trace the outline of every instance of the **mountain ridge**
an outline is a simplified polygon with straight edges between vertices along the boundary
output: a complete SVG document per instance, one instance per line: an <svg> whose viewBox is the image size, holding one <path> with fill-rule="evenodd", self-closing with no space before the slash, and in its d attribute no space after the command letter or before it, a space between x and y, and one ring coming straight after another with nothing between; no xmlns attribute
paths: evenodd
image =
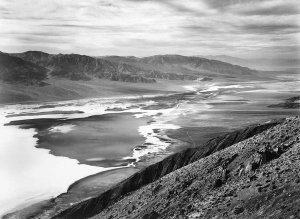
<svg viewBox="0 0 300 219"><path fill-rule="evenodd" d="M72 80L90 80L93 76L106 79L118 81L133 82L137 82L154 83L155 80L146 78L140 75L135 74L139 70L137 69L131 69L131 73L135 73L131 75L124 65L120 66L114 64L106 60L98 59L88 56L84 55L72 54L60 54L54 55L36 51L29 51L29 52L14 54L13 55L42 66L49 69L51 75L53 76L71 79Z"/></svg>
<svg viewBox="0 0 300 219"><path fill-rule="evenodd" d="M23 83L30 84L42 84L42 81L46 79L47 77L47 69L31 62L26 61L20 58L8 55L8 54L0 52L0 80L2 80L6 82Z"/></svg>
<svg viewBox="0 0 300 219"><path fill-rule="evenodd" d="M193 56L171 55L158 55L140 58L129 56L115 56L93 57L85 55L73 54L50 54L39 51L29 51L22 53L12 53L11 55L21 58L26 61L39 65L50 70L50 76L67 78L73 80L90 80L94 77L118 81L135 82L154 83L156 79L179 80L194 80L205 77L223 77L227 78L244 77L251 77L259 72L248 68L219 61L206 59Z"/></svg>

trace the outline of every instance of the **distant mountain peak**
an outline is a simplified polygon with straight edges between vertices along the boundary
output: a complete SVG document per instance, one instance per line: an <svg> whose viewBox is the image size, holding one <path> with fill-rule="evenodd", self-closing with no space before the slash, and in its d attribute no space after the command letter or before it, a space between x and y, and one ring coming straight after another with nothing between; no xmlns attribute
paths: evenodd
<svg viewBox="0 0 300 219"><path fill-rule="evenodd" d="M19 83L34 84L38 83L39 84L44 80L47 78L47 69L31 62L26 61L18 57L12 56L9 55L1 52L0 55L0 79L7 82L14 83Z"/></svg>

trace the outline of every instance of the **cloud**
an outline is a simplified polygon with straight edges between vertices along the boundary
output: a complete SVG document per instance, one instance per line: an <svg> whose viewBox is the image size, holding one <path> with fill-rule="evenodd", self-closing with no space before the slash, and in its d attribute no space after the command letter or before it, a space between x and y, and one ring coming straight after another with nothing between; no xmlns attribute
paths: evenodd
<svg viewBox="0 0 300 219"><path fill-rule="evenodd" d="M296 24L291 23L287 24L274 23L268 24L257 23L253 24L246 24L242 26L240 26L240 30L244 33L259 34L281 34L298 33L300 29L300 26Z"/></svg>
<svg viewBox="0 0 300 219"><path fill-rule="evenodd" d="M276 5L269 7L250 8L247 8L243 10L238 11L239 14L244 15L252 16L253 15L267 16L274 15L292 15L299 14L299 9L293 5L285 4L283 5Z"/></svg>
<svg viewBox="0 0 300 219"><path fill-rule="evenodd" d="M75 28L76 29L80 29L97 30L106 31L108 30L114 32L114 31L118 31L125 30L125 28L119 26L105 25L102 26L85 24L46 24L42 26L48 27L61 28L66 29L70 28L71 29Z"/></svg>
<svg viewBox="0 0 300 219"><path fill-rule="evenodd" d="M67 33L51 32L50 31L46 32L40 32L28 31L24 32L21 34L19 33L21 32L13 31L11 32L2 32L2 35L10 35L10 37L21 35L36 36L47 37L56 37L69 36L69 34Z"/></svg>
<svg viewBox="0 0 300 219"><path fill-rule="evenodd" d="M255 3L267 1L269 0L246 0L248 1L242 0L204 0L205 3L210 7L214 9L221 10L225 10L233 6L239 5L243 5L251 3Z"/></svg>
<svg viewBox="0 0 300 219"><path fill-rule="evenodd" d="M182 13L194 15L198 16L202 16L207 14L209 10L205 6L202 2L203 1L185 0L187 1L175 0L127 0L125 1L132 2L133 2L137 4L150 3L152 3L159 4L172 10L178 13Z"/></svg>
<svg viewBox="0 0 300 219"><path fill-rule="evenodd" d="M30 43L28 44L45 43L49 43L62 44L69 43L71 42L67 39L58 39L55 37L49 37L45 38L44 36L17 36L17 40L25 44Z"/></svg>
<svg viewBox="0 0 300 219"><path fill-rule="evenodd" d="M0 50L7 50L13 52L36 49L40 48L49 50L53 53L80 53L90 55L103 55L110 54L144 56L157 54L178 53L189 55L224 54L239 56L243 54L261 55L273 53L278 56L280 52L292 52L287 46L292 45L298 48L297 41L297 36L299 29L297 22L298 11L297 0L187 0L89 0L82 1L66 0L36 0L24 1L23 5L17 0L0 0Z"/></svg>

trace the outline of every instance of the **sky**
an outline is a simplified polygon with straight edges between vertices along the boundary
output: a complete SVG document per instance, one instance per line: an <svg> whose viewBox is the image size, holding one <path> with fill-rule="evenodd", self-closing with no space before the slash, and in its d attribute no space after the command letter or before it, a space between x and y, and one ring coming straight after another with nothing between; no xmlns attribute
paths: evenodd
<svg viewBox="0 0 300 219"><path fill-rule="evenodd" d="M109 55L142 56L161 54L206 55L228 55L242 58L253 57L288 58L299 57L300 45L300 29L299 0L0 0L0 50L4 52L22 52L30 50L37 50L52 53L76 53L97 56Z"/></svg>

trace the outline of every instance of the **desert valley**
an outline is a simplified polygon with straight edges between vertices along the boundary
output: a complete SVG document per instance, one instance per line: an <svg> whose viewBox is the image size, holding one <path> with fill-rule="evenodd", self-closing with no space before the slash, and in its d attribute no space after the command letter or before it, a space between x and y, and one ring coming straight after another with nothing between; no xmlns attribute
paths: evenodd
<svg viewBox="0 0 300 219"><path fill-rule="evenodd" d="M264 72L219 61L202 58L173 55L164 55L144 58L126 57L104 57L98 58L79 55L55 55L33 51L19 54L1 54L2 83L1 100L1 133L11 137L2 138L1 149L3 157L1 166L10 165L11 170L2 181L4 190L1 199L2 213L15 212L4 216L8 219L17 215L22 218L38 217L45 214L52 217L74 206L80 205L83 201L98 197L106 190L128 178L136 175L169 157L187 148L199 148L212 138L252 125L267 123L276 119L299 115L299 81L297 74L288 72ZM24 162L30 167L26 171ZM24 174L17 174L21 169ZM9 195L14 191L14 196Z"/></svg>
<svg viewBox="0 0 300 219"><path fill-rule="evenodd" d="M300 30L299 21L300 9L298 0L123 0L26 0L0 0L0 219L147 219L246 218L295 219L300 217Z"/></svg>

